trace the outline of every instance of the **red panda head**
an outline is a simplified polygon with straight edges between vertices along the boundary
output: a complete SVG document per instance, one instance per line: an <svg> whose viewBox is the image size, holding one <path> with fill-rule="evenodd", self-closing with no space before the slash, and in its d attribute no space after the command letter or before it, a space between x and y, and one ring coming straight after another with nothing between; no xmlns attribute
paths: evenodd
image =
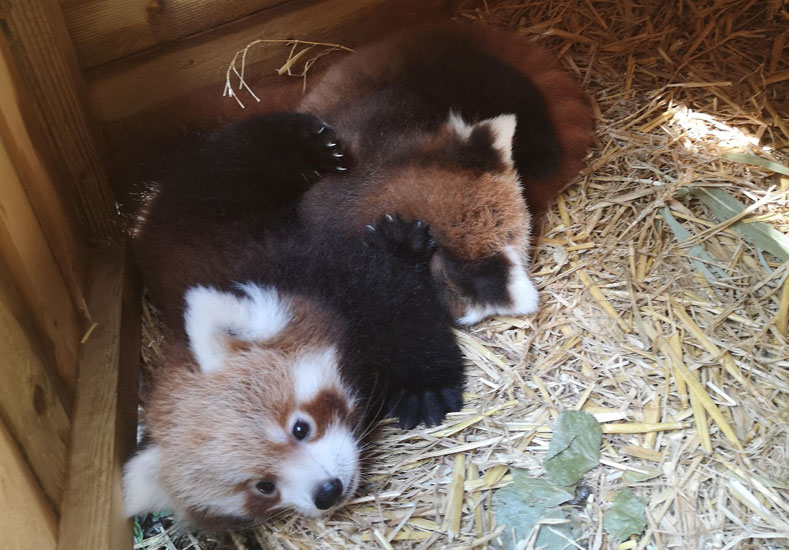
<svg viewBox="0 0 789 550"><path fill-rule="evenodd" d="M360 186L356 190L354 218L358 220L373 220L388 212L396 213L407 219L419 219L428 222L439 246L431 266L435 278L452 313L461 324L473 323L493 314L525 314L534 312L538 304L538 294L527 274L530 218L512 158L512 145L516 124L515 115L504 115L470 124L451 112L447 121L435 131L409 137L395 161L370 176L373 183ZM337 193L340 180L326 184L326 193ZM326 196L308 194L308 200L322 200Z"/></svg>
<svg viewBox="0 0 789 550"><path fill-rule="evenodd" d="M283 296L273 289L250 284L239 287L239 293L229 293L206 287L195 287L187 291L185 321L188 345L176 345L168 353L146 410L152 443L127 462L124 475L125 504L128 515L170 509L177 517L209 526L240 522L256 522L278 510L293 509L309 517L318 515L350 498L359 483L359 442L356 434L360 415L351 392L340 375L333 323L328 314L303 300Z"/></svg>

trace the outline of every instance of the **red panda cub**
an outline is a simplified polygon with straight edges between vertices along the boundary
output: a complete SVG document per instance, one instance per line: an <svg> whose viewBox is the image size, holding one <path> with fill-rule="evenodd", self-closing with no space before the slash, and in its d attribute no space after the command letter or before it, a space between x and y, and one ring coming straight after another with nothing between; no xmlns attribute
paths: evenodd
<svg viewBox="0 0 789 550"><path fill-rule="evenodd" d="M318 175L345 169L335 133L315 117L298 113L279 113L258 117L189 141L151 170L131 233L131 244L150 292L161 307L169 329L168 346L145 405L149 441L124 467L125 508L129 515L170 510L179 519L210 528L253 524L279 510L291 509L315 517L351 499L359 483L361 442L371 422L386 413L399 417L401 427L440 423L447 412L460 410L464 360L451 331L451 320L433 284L428 263L434 247L425 224L384 215L363 240L305 230L295 220L295 203Z"/></svg>
<svg viewBox="0 0 789 550"><path fill-rule="evenodd" d="M326 231L363 232L365 221L393 211L410 220L421 219L428 223L439 247L430 265L449 309L460 323L474 323L492 314L526 314L536 311L539 296L528 275L528 246L532 215L544 209L578 172L593 138L593 121L586 95L543 49L517 34L485 27L446 24L419 28L358 50L330 68L303 100L298 110L324 118L342 135L355 166L347 173L328 176L308 191L300 205L300 214L307 223Z"/></svg>

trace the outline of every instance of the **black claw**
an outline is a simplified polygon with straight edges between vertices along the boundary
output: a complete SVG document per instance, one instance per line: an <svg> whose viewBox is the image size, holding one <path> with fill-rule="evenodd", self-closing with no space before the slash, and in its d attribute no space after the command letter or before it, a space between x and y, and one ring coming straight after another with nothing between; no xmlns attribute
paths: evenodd
<svg viewBox="0 0 789 550"><path fill-rule="evenodd" d="M387 416L397 416L397 411L400 404L404 397L404 391L401 389L390 396L387 402L386 408L386 412Z"/></svg>
<svg viewBox="0 0 789 550"><path fill-rule="evenodd" d="M428 261L436 247L436 243L429 233L429 227L422 221L407 222L394 214L388 213L375 224L375 229L381 235L373 242L368 240L368 244L373 244L409 261L421 263Z"/></svg>
<svg viewBox="0 0 789 550"><path fill-rule="evenodd" d="M419 398L415 395L411 394L404 397L397 408L399 419L399 426L403 429L409 430L415 428L421 419L420 416Z"/></svg>
<svg viewBox="0 0 789 550"><path fill-rule="evenodd" d="M300 150L301 158L300 162L303 167L303 172L307 173L308 183L313 183L326 174L341 172L346 170L347 158L341 142L336 133L330 126L314 117L310 117L307 123L308 125L301 130L303 138L307 140Z"/></svg>
<svg viewBox="0 0 789 550"><path fill-rule="evenodd" d="M461 410L463 402L462 391L460 388L450 387L445 387L440 390L440 395L442 400L446 407L447 412L456 412Z"/></svg>
<svg viewBox="0 0 789 550"><path fill-rule="evenodd" d="M427 390L422 396L423 416L426 425L433 426L441 424L447 412L443 403L435 392Z"/></svg>

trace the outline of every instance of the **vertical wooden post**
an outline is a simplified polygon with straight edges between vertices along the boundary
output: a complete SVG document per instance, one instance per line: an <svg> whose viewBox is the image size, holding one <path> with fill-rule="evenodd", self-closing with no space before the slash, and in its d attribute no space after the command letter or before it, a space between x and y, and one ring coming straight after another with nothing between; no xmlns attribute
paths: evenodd
<svg viewBox="0 0 789 550"><path fill-rule="evenodd" d="M79 213L84 219L94 242L105 242L118 238L117 217L104 163L102 140L90 121L84 102L84 82L58 0L0 0L0 22L8 37L13 55L25 81L25 87L32 97L47 133L48 140L60 166L64 169L69 192L76 200Z"/></svg>
<svg viewBox="0 0 789 550"><path fill-rule="evenodd" d="M122 465L133 445L136 427L137 380L140 339L140 293L134 279L130 274L123 244L98 249L91 263L87 295L89 307L96 325L80 349L77 394L72 431L72 441L67 484L63 502L57 548L63 550L129 550L132 544L131 522L123 516L121 488Z"/></svg>

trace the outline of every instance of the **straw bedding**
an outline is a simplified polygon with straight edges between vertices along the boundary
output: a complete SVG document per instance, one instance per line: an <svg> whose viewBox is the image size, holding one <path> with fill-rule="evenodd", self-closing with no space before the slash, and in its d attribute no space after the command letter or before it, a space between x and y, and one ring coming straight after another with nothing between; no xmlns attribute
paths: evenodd
<svg viewBox="0 0 789 550"><path fill-rule="evenodd" d="M789 14L780 1L652 0L549 0L540 2L463 3L456 17L482 20L529 35L557 53L594 98L599 141L578 181L541 220L542 233L536 245L534 275L541 292L541 310L529 319L494 319L457 334L469 361L467 406L440 427L404 432L384 424L370 450L365 481L355 502L321 522L283 515L256 531L189 536L148 518L140 548L275 548L494 548L505 534L496 523L491 494L510 482L509 467L521 467L538 476L558 411L577 408L594 414L604 427L601 464L584 478L593 491L585 506L571 513L584 527L577 548L631 548L776 549L789 547L789 347L786 340L789 309L789 263L758 248L738 228L762 223L786 234L789 230L789 177L730 153L744 153L785 164L789 155L789 66L784 52ZM647 501L647 529L624 544L606 534L601 519L615 492L626 485ZM721 221L696 194L683 194L693 186L714 186L752 207L739 216L740 227ZM148 309L145 357L156 354L161 341ZM649 479L629 483L628 471Z"/></svg>

